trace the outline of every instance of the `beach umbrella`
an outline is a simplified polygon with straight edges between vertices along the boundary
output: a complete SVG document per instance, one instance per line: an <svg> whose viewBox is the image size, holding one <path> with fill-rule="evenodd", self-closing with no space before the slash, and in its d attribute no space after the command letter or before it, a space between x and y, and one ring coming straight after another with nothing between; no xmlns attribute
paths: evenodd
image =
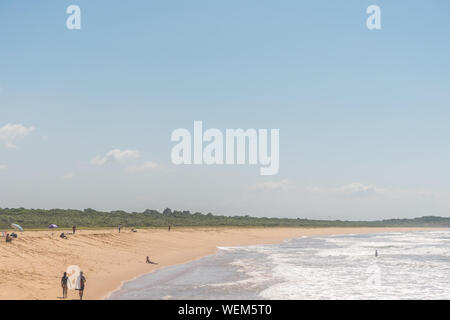
<svg viewBox="0 0 450 320"><path fill-rule="evenodd" d="M17 224L11 224L11 228L12 227L22 232L24 232L23 228L19 225Z"/></svg>
<svg viewBox="0 0 450 320"><path fill-rule="evenodd" d="M57 228L59 227L55 224L51 224L47 227L51 229Z"/></svg>

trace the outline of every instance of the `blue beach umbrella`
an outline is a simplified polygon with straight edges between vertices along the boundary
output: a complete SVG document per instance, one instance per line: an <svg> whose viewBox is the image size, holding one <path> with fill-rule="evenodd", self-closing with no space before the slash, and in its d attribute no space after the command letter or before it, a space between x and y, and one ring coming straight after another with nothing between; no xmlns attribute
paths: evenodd
<svg viewBox="0 0 450 320"><path fill-rule="evenodd" d="M47 227L51 229L57 228L59 227L55 224L51 224Z"/></svg>
<svg viewBox="0 0 450 320"><path fill-rule="evenodd" d="M20 225L16 224L11 224L11 228L12 227L22 232L24 232L24 230Z"/></svg>

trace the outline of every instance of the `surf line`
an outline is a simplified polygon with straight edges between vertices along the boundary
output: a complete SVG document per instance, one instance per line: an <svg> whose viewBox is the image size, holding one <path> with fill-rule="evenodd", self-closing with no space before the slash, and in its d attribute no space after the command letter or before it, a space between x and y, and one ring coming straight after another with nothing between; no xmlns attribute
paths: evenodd
<svg viewBox="0 0 450 320"><path fill-rule="evenodd" d="M194 121L194 128L193 139L190 131L184 128L175 129L171 135L171 141L180 142L172 148L171 155L172 163L178 165L182 164L189 165L193 164L198 165L204 164L209 165L221 165L225 164L230 165L242 165L247 163L251 165L261 164L260 175L276 175L279 170L279 129L270 129L270 153L269 155L268 136L268 129L226 129L224 135L220 129L210 128L203 132L203 121ZM210 142L204 148L203 147L203 142Z"/></svg>

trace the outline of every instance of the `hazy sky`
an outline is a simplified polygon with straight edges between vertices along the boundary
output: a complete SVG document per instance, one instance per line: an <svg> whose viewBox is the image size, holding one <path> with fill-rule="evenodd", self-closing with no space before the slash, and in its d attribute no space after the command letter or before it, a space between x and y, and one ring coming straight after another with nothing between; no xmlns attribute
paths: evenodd
<svg viewBox="0 0 450 320"><path fill-rule="evenodd" d="M0 207L79 208L138 210L171 208L220 214L345 219L374 219L431 215L450 216L450 1L413 1L350 0L344 1L255 0L123 1L33 1L1 0L0 5ZM205 128L280 128L280 171L276 176L259 176L259 166L174 166L170 159L172 131L177 128L192 129L194 120L202 120ZM366 9L371 3L381 6L382 29L370 31L366 26ZM68 30L66 9L71 3L81 7L81 30Z"/></svg>

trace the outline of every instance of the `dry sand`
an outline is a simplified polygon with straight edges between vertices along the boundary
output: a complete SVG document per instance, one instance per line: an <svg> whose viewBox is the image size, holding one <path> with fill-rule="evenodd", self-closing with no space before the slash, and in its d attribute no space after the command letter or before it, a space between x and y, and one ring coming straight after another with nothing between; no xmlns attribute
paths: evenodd
<svg viewBox="0 0 450 320"><path fill-rule="evenodd" d="M166 266L187 262L215 252L217 246L227 246L280 243L284 240L301 236L366 233L418 230L426 230L422 228L275 228L176 228L169 232L165 229L141 229L134 233L124 228L119 235L118 230L77 230L75 235L68 235L68 239L59 238L60 231L26 231L10 244L5 243L4 238L0 238L0 288L0 299L61 299L60 278L69 265L79 265L87 279L84 299L101 299L120 287L123 282ZM77 291L69 291L68 299L78 299ZM158 265L145 264L146 255L150 256L150 260L158 262Z"/></svg>

